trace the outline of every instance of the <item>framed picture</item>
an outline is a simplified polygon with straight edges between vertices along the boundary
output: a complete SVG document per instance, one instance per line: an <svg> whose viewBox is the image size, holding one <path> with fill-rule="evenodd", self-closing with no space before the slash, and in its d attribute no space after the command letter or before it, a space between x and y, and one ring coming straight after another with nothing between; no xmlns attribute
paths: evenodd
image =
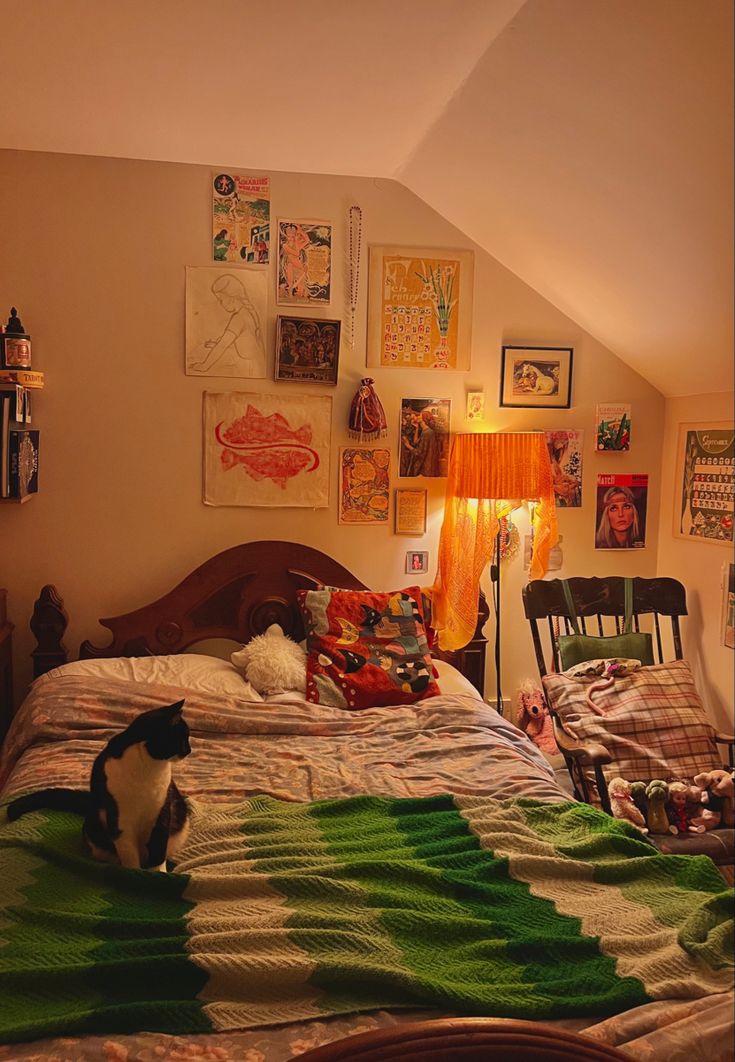
<svg viewBox="0 0 735 1062"><path fill-rule="evenodd" d="M341 324L340 320L328 320L278 315L277 319L275 373L275 380L282 380L323 383L333 385L337 384Z"/></svg>
<svg viewBox="0 0 735 1062"><path fill-rule="evenodd" d="M723 608L723 645L731 649L735 649L735 564L731 563L728 566L724 583Z"/></svg>
<svg viewBox="0 0 735 1062"><path fill-rule="evenodd" d="M687 423L680 425L674 494L674 521L673 532L676 537L713 543L733 547L733 531L735 452L735 425L731 422Z"/></svg>
<svg viewBox="0 0 735 1062"><path fill-rule="evenodd" d="M310 396L292 392L273 395L230 391L225 393L203 392L204 504L216 506L298 507L314 508L327 507L329 503L330 438L332 406L332 396Z"/></svg>
<svg viewBox="0 0 735 1062"><path fill-rule="evenodd" d="M400 368L444 368L465 371L470 368L470 353L474 272L474 253L466 250L420 249L381 245L369 247L369 270L367 365Z"/></svg>
<svg viewBox="0 0 735 1062"><path fill-rule="evenodd" d="M565 430L546 430L545 435L551 464L555 501L557 508L576 508L582 506L583 430L567 429Z"/></svg>
<svg viewBox="0 0 735 1062"><path fill-rule="evenodd" d="M406 573L420 574L428 572L428 551L408 551L406 554L406 565L405 569Z"/></svg>
<svg viewBox="0 0 735 1062"><path fill-rule="evenodd" d="M399 476L404 477L423 477L441 478L447 476L449 451L451 399L407 399L403 398L401 404L399 459Z"/></svg>
<svg viewBox="0 0 735 1062"><path fill-rule="evenodd" d="M278 219L278 232L277 303L294 305L329 304L331 297L331 274L332 228L330 223L321 221Z"/></svg>
<svg viewBox="0 0 735 1062"><path fill-rule="evenodd" d="M485 396L484 392L476 391L469 391L466 396L466 419L469 421L483 421L485 416Z"/></svg>
<svg viewBox="0 0 735 1062"><path fill-rule="evenodd" d="M339 451L339 524L388 524L390 470L390 451L384 448L344 447Z"/></svg>
<svg viewBox="0 0 735 1062"><path fill-rule="evenodd" d="M395 534L418 536L425 534L427 522L427 490L397 489L395 493Z"/></svg>
<svg viewBox="0 0 735 1062"><path fill-rule="evenodd" d="M595 548L603 550L638 549L645 548L647 512L648 474L598 474L597 482Z"/></svg>
<svg viewBox="0 0 735 1062"><path fill-rule="evenodd" d="M504 345L502 349L500 398L500 407L535 408L569 408L571 403L571 393L573 348L559 347L532 347Z"/></svg>
<svg viewBox="0 0 735 1062"><path fill-rule="evenodd" d="M186 320L185 343L186 375L243 378L262 378L266 376L266 352L264 339L267 321L267 271L250 267L240 268L226 266L186 267Z"/></svg>

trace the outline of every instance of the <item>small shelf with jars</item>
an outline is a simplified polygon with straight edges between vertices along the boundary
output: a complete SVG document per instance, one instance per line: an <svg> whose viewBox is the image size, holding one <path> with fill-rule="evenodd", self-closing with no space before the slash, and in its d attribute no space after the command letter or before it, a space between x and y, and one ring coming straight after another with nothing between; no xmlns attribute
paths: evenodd
<svg viewBox="0 0 735 1062"><path fill-rule="evenodd" d="M44 386L43 373L32 368L31 337L24 329L16 308L12 306L7 323L0 331L0 502L20 504L29 500L38 491L38 473L40 432L32 426L33 395Z"/></svg>

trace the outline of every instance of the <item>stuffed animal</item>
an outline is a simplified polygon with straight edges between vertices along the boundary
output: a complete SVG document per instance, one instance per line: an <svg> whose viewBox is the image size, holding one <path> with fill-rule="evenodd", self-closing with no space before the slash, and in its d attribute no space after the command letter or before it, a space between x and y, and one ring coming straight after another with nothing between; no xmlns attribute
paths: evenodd
<svg viewBox="0 0 735 1062"><path fill-rule="evenodd" d="M636 807L647 822L648 802L646 794L646 783L642 781L636 781L630 784L630 794Z"/></svg>
<svg viewBox="0 0 735 1062"><path fill-rule="evenodd" d="M668 798L668 786L666 782L658 778L649 782L646 788L646 795L648 802L648 811L647 822L649 831L654 834L678 833L676 826L670 824L666 810L666 802Z"/></svg>
<svg viewBox="0 0 735 1062"><path fill-rule="evenodd" d="M239 669L243 670L244 676L258 693L267 695L292 690L306 693L306 652L301 646L286 636L279 624L271 624L264 633L253 638L239 650L231 654L231 662Z"/></svg>
<svg viewBox="0 0 735 1062"><path fill-rule="evenodd" d="M709 793L709 805L712 811L720 810L722 826L731 827L735 824L735 812L733 798L735 794L735 786L731 771L717 769L695 775L694 784Z"/></svg>
<svg viewBox="0 0 735 1062"><path fill-rule="evenodd" d="M541 751L549 755L558 755L560 751L554 737L553 724L545 698L543 690L530 680L525 680L517 692L516 711L516 722L518 727L525 732Z"/></svg>
<svg viewBox="0 0 735 1062"><path fill-rule="evenodd" d="M646 820L634 803L631 793L631 784L621 777L615 777L608 784L608 791L610 799L612 813L615 818L628 820L640 829L642 833L647 833Z"/></svg>
<svg viewBox="0 0 735 1062"><path fill-rule="evenodd" d="M692 812L693 796L689 786L682 782L674 782L669 785L669 796L665 805L671 832L685 833L689 832L698 833L706 832L703 824L695 825L692 820L693 816Z"/></svg>
<svg viewBox="0 0 735 1062"><path fill-rule="evenodd" d="M701 828L700 832L716 828L721 824L723 800L716 796L711 796L708 790L693 785L690 789L690 793L696 806L691 819L691 824Z"/></svg>

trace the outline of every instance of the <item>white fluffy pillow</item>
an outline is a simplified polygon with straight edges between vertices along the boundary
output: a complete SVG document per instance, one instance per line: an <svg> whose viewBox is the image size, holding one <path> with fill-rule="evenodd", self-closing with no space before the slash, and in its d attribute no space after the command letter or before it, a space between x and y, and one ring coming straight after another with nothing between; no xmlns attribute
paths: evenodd
<svg viewBox="0 0 735 1062"><path fill-rule="evenodd" d="M286 636L279 624L272 624L263 634L255 637L242 648L231 655L231 661L238 668L242 669L244 676L257 692L267 695L287 690L306 691L306 653L301 646Z"/></svg>

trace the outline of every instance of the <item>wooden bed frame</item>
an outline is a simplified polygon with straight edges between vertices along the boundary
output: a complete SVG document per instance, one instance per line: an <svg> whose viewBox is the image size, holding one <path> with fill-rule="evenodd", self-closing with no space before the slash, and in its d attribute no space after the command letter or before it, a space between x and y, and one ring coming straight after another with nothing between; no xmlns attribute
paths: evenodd
<svg viewBox="0 0 735 1062"><path fill-rule="evenodd" d="M125 615L99 620L113 634L111 643L99 647L86 639L80 646L79 659L176 654L199 642L211 639L227 639L243 644L275 623L298 642L305 636L296 591L330 585L356 590L370 589L339 563L315 548L284 541L257 541L236 546L215 555L189 574L170 593ZM45 585L36 601L30 626L38 644L33 652L34 678L68 661L68 652L62 641L69 621L61 596L53 585ZM434 648L432 655L453 665L484 695L486 637L481 633L490 611L482 592L478 604L478 623L472 640L461 651L445 652Z"/></svg>

